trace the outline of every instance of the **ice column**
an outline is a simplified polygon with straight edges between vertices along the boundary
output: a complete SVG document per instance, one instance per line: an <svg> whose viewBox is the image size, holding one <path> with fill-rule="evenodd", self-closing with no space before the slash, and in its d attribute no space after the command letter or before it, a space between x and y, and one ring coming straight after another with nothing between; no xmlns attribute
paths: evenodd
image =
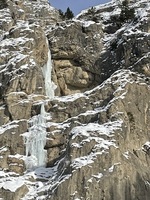
<svg viewBox="0 0 150 200"><path fill-rule="evenodd" d="M51 80L52 64L51 53L49 48L48 53L48 59L46 64L44 65L42 70L45 81L45 87L46 95L51 99L55 98L54 97L54 92L56 88L56 86L52 80ZM47 39L47 43L48 45L48 41Z"/></svg>
<svg viewBox="0 0 150 200"><path fill-rule="evenodd" d="M33 117L31 122L31 126L28 133L24 134L24 142L26 146L26 158L25 160L26 168L29 169L37 167L44 167L46 164L47 156L47 152L44 148L44 147L46 143L46 121L44 105L43 103L41 107L41 112L40 114Z"/></svg>

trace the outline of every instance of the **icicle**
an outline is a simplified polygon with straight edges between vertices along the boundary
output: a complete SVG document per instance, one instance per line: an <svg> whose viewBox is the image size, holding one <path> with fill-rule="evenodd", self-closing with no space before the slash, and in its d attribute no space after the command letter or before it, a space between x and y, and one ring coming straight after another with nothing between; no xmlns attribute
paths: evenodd
<svg viewBox="0 0 150 200"><path fill-rule="evenodd" d="M43 103L41 106L41 111L40 112L41 116L43 116L44 121L45 119L44 123L46 123L45 116L46 118L46 113L45 108Z"/></svg>
<svg viewBox="0 0 150 200"><path fill-rule="evenodd" d="M52 66L51 53L49 48L48 53L48 59L46 64L44 65L42 70L45 81L45 87L46 95L51 99L55 98L54 97L54 92L56 88L56 86L52 80L51 79ZM47 41L47 46L48 44L48 39Z"/></svg>
<svg viewBox="0 0 150 200"><path fill-rule="evenodd" d="M32 120L32 125L29 129L29 131L28 133L24 135L24 142L26 146L26 158L25 160L26 168L29 169L37 167L45 166L46 164L47 156L47 152L44 148L44 147L46 143L46 120L45 115L46 113L44 108L44 104L42 104L41 109L41 113L38 115L33 117Z"/></svg>

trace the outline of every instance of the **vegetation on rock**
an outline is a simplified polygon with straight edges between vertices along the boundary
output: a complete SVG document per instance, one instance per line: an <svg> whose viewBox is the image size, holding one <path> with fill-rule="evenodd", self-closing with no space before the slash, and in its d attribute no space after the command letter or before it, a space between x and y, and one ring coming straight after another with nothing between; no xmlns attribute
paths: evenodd
<svg viewBox="0 0 150 200"><path fill-rule="evenodd" d="M74 16L73 12L71 11L69 7L68 7L65 13L62 13L64 12L60 9L58 10L60 15L63 20L68 20L73 18Z"/></svg>
<svg viewBox="0 0 150 200"><path fill-rule="evenodd" d="M71 11L69 7L68 7L65 13L65 18L68 19L72 19L74 16L73 12Z"/></svg>
<svg viewBox="0 0 150 200"><path fill-rule="evenodd" d="M121 5L121 7L120 5L121 9L120 18L121 22L126 22L134 19L135 17L135 9L134 8L130 8L129 5L128 1L126 0L124 0Z"/></svg>
<svg viewBox="0 0 150 200"><path fill-rule="evenodd" d="M90 15L91 20L95 22L98 22L98 20L95 13L96 13L96 8L95 7L91 7L88 11L88 15Z"/></svg>
<svg viewBox="0 0 150 200"><path fill-rule="evenodd" d="M0 9L2 9L6 7L7 7L7 1L5 0L0 0Z"/></svg>

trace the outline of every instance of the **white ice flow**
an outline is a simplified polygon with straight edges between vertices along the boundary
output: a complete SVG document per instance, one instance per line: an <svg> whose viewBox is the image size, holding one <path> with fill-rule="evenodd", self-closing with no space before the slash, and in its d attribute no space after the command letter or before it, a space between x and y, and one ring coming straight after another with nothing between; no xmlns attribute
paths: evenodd
<svg viewBox="0 0 150 200"><path fill-rule="evenodd" d="M51 79L52 67L52 62L50 48L48 51L48 58L47 63L43 66L42 70L45 81L45 87L46 95L51 99L55 98L54 97L54 92L56 88L57 87ZM47 46L48 44L48 39L47 41Z"/></svg>
<svg viewBox="0 0 150 200"><path fill-rule="evenodd" d="M26 168L29 169L30 169L38 167L45 167L46 163L47 156L47 152L44 148L44 147L46 143L46 113L44 108L44 104L42 104L41 108L41 112L40 114L33 117L31 121L31 127L29 128L29 132L23 134L24 139L24 143L26 146L26 156L25 160Z"/></svg>
<svg viewBox="0 0 150 200"><path fill-rule="evenodd" d="M40 114L33 117L31 121L32 124L27 133L23 134L24 139L24 143L26 146L26 156L25 160L26 168L29 169L35 168L38 167L42 167L46 166L47 152L44 148L44 147L46 143L46 115L44 108L44 103L41 107L41 112ZM50 48L48 51L48 58L47 63L43 66L42 70L45 81L45 87L46 95L51 99L55 98L54 97L54 92L56 88L56 86L51 79L52 66L52 62ZM48 44L48 39L47 41L47 46Z"/></svg>

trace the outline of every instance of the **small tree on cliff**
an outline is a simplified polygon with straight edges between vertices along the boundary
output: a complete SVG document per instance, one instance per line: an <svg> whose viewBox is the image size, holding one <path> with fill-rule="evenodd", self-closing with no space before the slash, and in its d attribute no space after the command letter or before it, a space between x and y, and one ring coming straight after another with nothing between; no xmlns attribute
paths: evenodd
<svg viewBox="0 0 150 200"><path fill-rule="evenodd" d="M68 7L65 13L66 14L64 14L66 19L72 19L74 16L73 12L71 11L69 7Z"/></svg>
<svg viewBox="0 0 150 200"><path fill-rule="evenodd" d="M97 23L99 22L97 17L96 16L96 8L95 7L91 7L88 11L87 13L90 17L90 19Z"/></svg>
<svg viewBox="0 0 150 200"><path fill-rule="evenodd" d="M5 0L0 0L0 9L6 8L8 5L7 6L7 1Z"/></svg>
<svg viewBox="0 0 150 200"><path fill-rule="evenodd" d="M65 18L63 11L60 9L58 10L59 12L60 17L64 20Z"/></svg>
<svg viewBox="0 0 150 200"><path fill-rule="evenodd" d="M121 8L120 18L121 22L124 22L132 20L135 18L135 9L134 8L130 8L128 4L128 0L124 0L120 6Z"/></svg>

